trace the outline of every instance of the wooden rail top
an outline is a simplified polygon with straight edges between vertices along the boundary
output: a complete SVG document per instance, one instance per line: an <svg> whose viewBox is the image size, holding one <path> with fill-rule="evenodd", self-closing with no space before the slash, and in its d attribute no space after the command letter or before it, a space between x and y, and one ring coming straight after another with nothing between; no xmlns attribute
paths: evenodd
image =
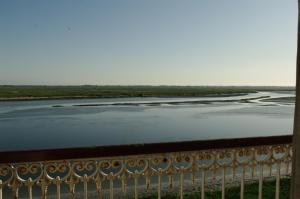
<svg viewBox="0 0 300 199"><path fill-rule="evenodd" d="M265 145L269 145L288 144L292 143L292 135L283 135L279 136L257 137L242 138L224 139L209 140L191 141L176 142L156 143L138 144L124 145L102 146L91 147L69 148L55 149L33 150L9 151L0 151L0 163L34 162L39 161L61 160L68 159L80 159L102 157L113 157L120 156L139 155L148 154L165 153L187 151L191 151L213 149L221 149L241 147L247 147Z"/></svg>

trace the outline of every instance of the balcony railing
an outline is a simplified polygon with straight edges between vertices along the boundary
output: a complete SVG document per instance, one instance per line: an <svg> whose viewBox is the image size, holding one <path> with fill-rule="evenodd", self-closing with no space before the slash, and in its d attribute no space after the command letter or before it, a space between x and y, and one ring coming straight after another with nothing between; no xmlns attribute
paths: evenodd
<svg viewBox="0 0 300 199"><path fill-rule="evenodd" d="M149 195L154 195L159 199L168 193L176 193L180 199L185 198L185 193L198 192L201 199L205 199L205 193L217 190L221 192L224 199L227 187L240 186L240 199L244 198L245 187L246 183L258 182L258 199L262 198L264 180L276 180L276 190L273 198L279 199L280 187L280 179L291 174L292 146L292 136L275 136L273 137L266 137L214 140L134 145L108 146L85 148L62 149L33 151L20 151L0 152L0 199L15 198L58 198L111 198L139 198Z"/></svg>

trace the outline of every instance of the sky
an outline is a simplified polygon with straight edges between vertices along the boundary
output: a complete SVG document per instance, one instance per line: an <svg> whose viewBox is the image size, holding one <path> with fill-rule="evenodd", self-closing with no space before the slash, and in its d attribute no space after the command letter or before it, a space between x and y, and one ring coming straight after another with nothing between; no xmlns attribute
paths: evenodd
<svg viewBox="0 0 300 199"><path fill-rule="evenodd" d="M86 1L72 0L0 0L0 84L27 85L81 85L85 84L98 85L270 85L291 86L295 85L297 26L297 0L184 0L92 0Z"/></svg>

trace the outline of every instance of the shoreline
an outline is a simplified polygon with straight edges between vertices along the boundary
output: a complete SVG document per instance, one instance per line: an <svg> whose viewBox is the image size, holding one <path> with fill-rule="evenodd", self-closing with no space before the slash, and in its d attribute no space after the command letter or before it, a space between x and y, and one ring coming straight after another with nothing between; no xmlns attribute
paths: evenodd
<svg viewBox="0 0 300 199"><path fill-rule="evenodd" d="M253 93L264 92L290 92L296 90L292 87L266 86L162 86L109 86L110 85L102 86L61 86L18 86L0 85L0 102L11 101L26 101L49 100L95 99L130 98L177 98L218 97L228 97L248 95Z"/></svg>
<svg viewBox="0 0 300 199"><path fill-rule="evenodd" d="M103 99L122 98L171 98L189 98L208 97L227 97L244 96L249 94L251 93L232 93L224 94L226 93L222 94L217 94L197 95L179 95L181 94L175 95L142 95L144 96L137 95L125 96L121 95L117 96L63 96L43 97L8 97L0 98L0 102L20 101L36 101L55 100L63 100L82 99Z"/></svg>

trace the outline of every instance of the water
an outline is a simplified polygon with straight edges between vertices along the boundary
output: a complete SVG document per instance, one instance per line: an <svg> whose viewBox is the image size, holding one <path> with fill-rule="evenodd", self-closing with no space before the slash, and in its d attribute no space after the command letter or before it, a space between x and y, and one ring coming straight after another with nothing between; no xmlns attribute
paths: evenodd
<svg viewBox="0 0 300 199"><path fill-rule="evenodd" d="M112 99L89 99L67 100L31 101L15 102L0 102L0 129L1 139L0 150L19 150L76 147L127 144L195 140L263 136L292 134L294 104L282 102L264 102L259 99L252 99L248 104L236 100L247 98L254 98L264 96L271 96L271 98L293 96L293 93L261 92L244 96L226 97L192 98L134 98Z"/></svg>

